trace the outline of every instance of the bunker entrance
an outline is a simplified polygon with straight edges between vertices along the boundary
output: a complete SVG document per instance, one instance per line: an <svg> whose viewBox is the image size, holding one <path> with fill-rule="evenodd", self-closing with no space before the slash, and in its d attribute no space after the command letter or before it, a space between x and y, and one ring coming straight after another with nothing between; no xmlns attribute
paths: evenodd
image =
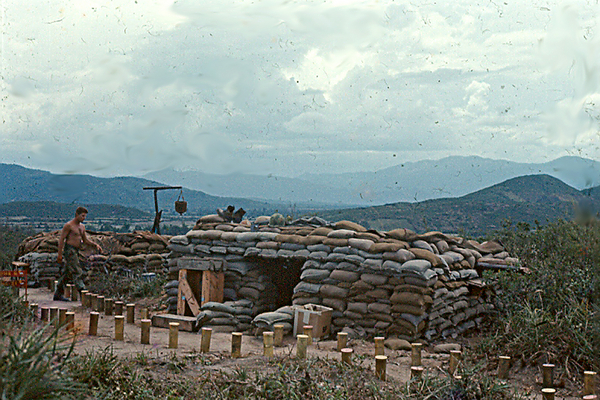
<svg viewBox="0 0 600 400"><path fill-rule="evenodd" d="M292 304L293 291L296 285L300 282L301 270L303 263L301 260L284 260L276 259L274 260L264 260L262 263L263 273L269 276L277 289L277 291L273 293L276 297L273 301L277 308Z"/></svg>

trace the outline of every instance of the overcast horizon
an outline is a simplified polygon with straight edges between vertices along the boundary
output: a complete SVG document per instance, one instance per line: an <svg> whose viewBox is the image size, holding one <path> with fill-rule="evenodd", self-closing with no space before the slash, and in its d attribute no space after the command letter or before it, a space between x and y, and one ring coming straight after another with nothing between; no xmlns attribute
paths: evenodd
<svg viewBox="0 0 600 400"><path fill-rule="evenodd" d="M568 155L599 161L600 85L600 40L597 34L600 6L587 1L491 2L475 6L471 1L418 5L409 2L327 1L320 3L292 1L133 1L34 1L26 6L15 0L3 0L2 11L0 161L61 173L79 173L99 176L140 175L165 168L222 174L241 173L295 177L308 173L374 171L407 162L441 159L450 156L474 156L519 162L544 163Z"/></svg>

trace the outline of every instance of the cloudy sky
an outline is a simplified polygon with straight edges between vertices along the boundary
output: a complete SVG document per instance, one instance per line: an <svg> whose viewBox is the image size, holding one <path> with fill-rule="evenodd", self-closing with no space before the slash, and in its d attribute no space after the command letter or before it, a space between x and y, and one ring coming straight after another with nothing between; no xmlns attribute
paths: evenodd
<svg viewBox="0 0 600 400"><path fill-rule="evenodd" d="M0 162L15 163L59 173L88 173L101 176L136 175L168 167L216 173L237 172L294 176L309 172L372 171L409 161L442 158L451 155L470 155L518 161L545 162L568 154L600 160L599 137L600 103L600 7L596 1L552 1L518 0L423 2L419 1L149 0L30 0L2 0Z"/></svg>

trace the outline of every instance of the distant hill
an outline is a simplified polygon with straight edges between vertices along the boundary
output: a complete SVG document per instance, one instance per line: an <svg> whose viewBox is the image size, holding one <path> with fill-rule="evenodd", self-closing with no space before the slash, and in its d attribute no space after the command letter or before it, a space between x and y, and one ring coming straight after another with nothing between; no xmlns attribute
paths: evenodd
<svg viewBox="0 0 600 400"><path fill-rule="evenodd" d="M311 204L316 207L322 203L338 206L366 206L400 202L413 202L441 198L462 196L519 176L538 174L548 174L579 190L600 185L600 162L579 157L563 157L544 163L520 163L503 160L496 160L473 156L453 156L437 160L426 160L402 163L392 167L373 172L305 174L295 178L243 174L217 175L206 174L198 171L176 171L169 169L145 174L146 178L173 185L181 185L218 196L233 196Z"/></svg>
<svg viewBox="0 0 600 400"><path fill-rule="evenodd" d="M451 233L464 233L474 235L481 235L501 228L503 221L507 219L513 222L524 222L534 226L536 219L541 225L559 218L570 220L575 216L575 210L583 204L597 212L600 208L600 188L596 187L580 191L549 175L530 175L512 179L458 198L445 198L412 203L403 202L365 208L344 209L319 213L321 217L330 220L338 220L345 219L355 221L371 229L386 230L402 227L421 232L435 230Z"/></svg>
<svg viewBox="0 0 600 400"><path fill-rule="evenodd" d="M26 168L18 165L0 163L0 204L18 201L50 201L59 203L84 204L111 204L134 208L153 213L154 209L153 191L143 190L143 187L156 186L164 186L164 184L146 179L131 177L100 178L87 175L59 175L39 170ZM249 216L274 213L275 209L287 213L290 205L283 202L276 202L258 201L233 197L222 197L212 196L202 192L183 188L184 199L188 202L188 214L194 214L201 215L215 213L217 207L223 208L230 204L236 207L242 207L247 211ZM158 191L159 208L164 209L166 213L175 214L174 203L179 194L179 190Z"/></svg>
<svg viewBox="0 0 600 400"><path fill-rule="evenodd" d="M68 220L73 218L76 206L71 204L43 201L30 202L20 201L0 204L0 223L2 218L22 216L30 218L43 220L52 219ZM90 213L90 217L95 219L104 218L139 219L144 218L151 220L152 214L135 208L116 205L98 204L76 204L86 207Z"/></svg>

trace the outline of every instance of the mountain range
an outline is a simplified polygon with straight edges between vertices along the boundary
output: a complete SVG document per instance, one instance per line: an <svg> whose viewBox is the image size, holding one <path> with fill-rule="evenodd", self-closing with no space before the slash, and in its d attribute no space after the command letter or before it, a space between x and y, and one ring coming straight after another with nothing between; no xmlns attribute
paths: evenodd
<svg viewBox="0 0 600 400"><path fill-rule="evenodd" d="M297 203L309 202L316 206L324 203L337 206L368 206L399 202L414 202L432 199L462 196L519 176L541 174L552 176L579 190L600 185L600 162L573 156L562 157L545 163L521 163L470 156L453 156L437 160L426 160L415 162L408 162L373 172L306 174L293 178L245 174L213 175L195 171L177 171L170 169L149 173L143 177L172 185L180 185L217 196L230 196Z"/></svg>

